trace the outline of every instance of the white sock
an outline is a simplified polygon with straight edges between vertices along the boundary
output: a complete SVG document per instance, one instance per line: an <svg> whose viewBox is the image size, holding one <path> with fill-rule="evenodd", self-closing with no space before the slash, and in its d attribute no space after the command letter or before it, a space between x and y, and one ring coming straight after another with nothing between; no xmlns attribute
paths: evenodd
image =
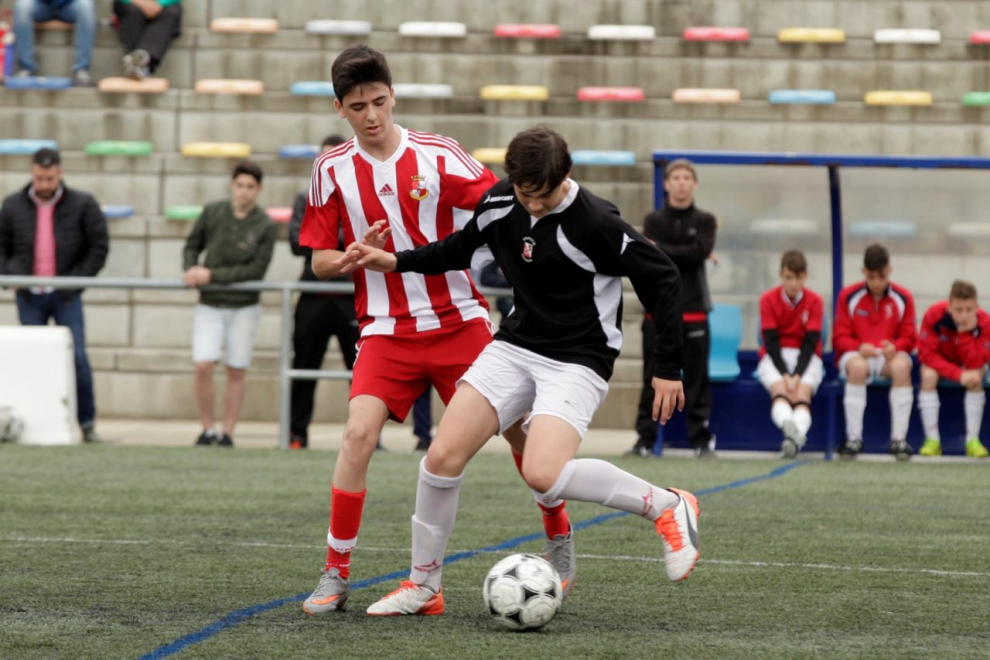
<svg viewBox="0 0 990 660"><path fill-rule="evenodd" d="M899 440L905 439L909 424L911 411L913 404L913 387L891 387L889 397L891 413L891 438Z"/></svg>
<svg viewBox="0 0 990 660"><path fill-rule="evenodd" d="M935 389L931 391L919 391L918 398L918 407L920 412L926 439L931 439L940 440L939 424L940 397Z"/></svg>
<svg viewBox="0 0 990 660"><path fill-rule="evenodd" d="M427 586L437 592L440 588L442 565L448 540L453 529L456 518L460 487L463 480L463 474L457 477L443 477L431 474L425 469L425 456L420 463L420 474L417 489L415 514L412 518L412 567L410 577L411 581L419 585Z"/></svg>
<svg viewBox="0 0 990 660"><path fill-rule="evenodd" d="M846 434L848 439L857 440L862 440L863 423L863 419L866 406L866 385L855 385L846 383L843 402L846 421Z"/></svg>
<svg viewBox="0 0 990 660"><path fill-rule="evenodd" d="M808 407L804 405L800 405L794 409L793 416L793 420L801 435L806 437L812 423L811 413Z"/></svg>
<svg viewBox="0 0 990 660"><path fill-rule="evenodd" d="M596 459L575 459L566 463L554 486L541 496L544 503L560 499L596 502L605 506L635 514L653 521L661 515L662 511L677 504L678 496L670 491L653 485L605 461Z"/></svg>
<svg viewBox="0 0 990 660"><path fill-rule="evenodd" d="M964 406L966 422L966 438L978 438L980 433L986 397L984 390L978 391L967 391L964 398Z"/></svg>
<svg viewBox="0 0 990 660"><path fill-rule="evenodd" d="M777 428L782 428L783 423L793 418L794 410L789 402L780 398L774 400L771 409L771 417L773 422Z"/></svg>

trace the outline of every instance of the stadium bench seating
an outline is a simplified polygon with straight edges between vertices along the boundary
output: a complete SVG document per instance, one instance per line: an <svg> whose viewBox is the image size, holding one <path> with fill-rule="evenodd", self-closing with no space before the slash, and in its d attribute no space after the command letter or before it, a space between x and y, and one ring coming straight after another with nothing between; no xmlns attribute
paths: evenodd
<svg viewBox="0 0 990 660"><path fill-rule="evenodd" d="M271 220L277 223L288 223L291 219L293 210L292 207L270 207L265 210Z"/></svg>
<svg viewBox="0 0 990 660"><path fill-rule="evenodd" d="M279 28L279 24L276 19L227 17L213 19L210 23L210 30L214 32L227 33L272 34L277 32Z"/></svg>
<svg viewBox="0 0 990 660"><path fill-rule="evenodd" d="M933 102L932 93L923 91L878 90L869 92L865 95L864 101L867 105L882 106L930 106Z"/></svg>
<svg viewBox="0 0 990 660"><path fill-rule="evenodd" d="M286 145L280 148L278 156L284 159L304 159L311 160L317 157L320 153L320 147L313 145L294 144L292 145Z"/></svg>
<svg viewBox="0 0 990 660"><path fill-rule="evenodd" d="M588 39L593 40L643 41L649 41L655 39L656 35L656 30L653 26L645 25L627 25L601 24L588 27L587 35Z"/></svg>
<svg viewBox="0 0 990 660"><path fill-rule="evenodd" d="M986 45L990 44L990 30L979 30L971 33L970 42L975 45Z"/></svg>
<svg viewBox="0 0 990 660"><path fill-rule="evenodd" d="M134 210L133 206L127 205L108 205L110 204L101 206L101 210L107 219L122 219L130 217L134 215Z"/></svg>
<svg viewBox="0 0 990 660"><path fill-rule="evenodd" d="M153 143L149 141L116 141L102 140L87 143L84 148L84 152L89 156L149 156L153 153L154 149Z"/></svg>
<svg viewBox="0 0 990 660"><path fill-rule="evenodd" d="M465 23L455 22L436 22L414 21L400 24L398 31L400 36L409 37L450 38L464 38L468 32Z"/></svg>
<svg viewBox="0 0 990 660"><path fill-rule="evenodd" d="M561 29L559 25L551 24L501 24L495 26L493 30L493 36L500 38L524 38L547 39L556 39L561 37Z"/></svg>
<svg viewBox="0 0 990 660"><path fill-rule="evenodd" d="M807 43L830 44L844 43L846 40L846 34L843 29L835 28L820 28L793 27L781 29L778 33L778 42L783 43Z"/></svg>
<svg viewBox="0 0 990 660"><path fill-rule="evenodd" d="M925 29L879 29L874 32L874 42L878 44L919 44L932 45L941 43L941 36L939 30Z"/></svg>
<svg viewBox="0 0 990 660"><path fill-rule="evenodd" d="M0 139L0 155L32 155L41 148L58 149L58 143L53 140L29 139Z"/></svg>
<svg viewBox="0 0 990 660"><path fill-rule="evenodd" d="M836 103L836 95L834 91L830 90L810 90L780 89L771 91L768 97L770 103L776 105L787 105L791 104L806 105L830 105Z"/></svg>
<svg viewBox="0 0 990 660"><path fill-rule="evenodd" d="M674 91L673 96L674 103L720 104L730 104L739 103L741 99L740 90L732 89L700 88L682 88Z"/></svg>
<svg viewBox="0 0 990 660"><path fill-rule="evenodd" d="M448 99L453 98L453 87L448 84L401 83L397 83L392 86L396 98L425 99Z"/></svg>
<svg viewBox="0 0 990 660"><path fill-rule="evenodd" d="M750 232L754 234L777 236L775 235L786 235L790 236L799 235L813 235L818 233L818 225L814 220L796 219L760 219L752 222L750 226Z"/></svg>
<svg viewBox="0 0 990 660"><path fill-rule="evenodd" d="M712 382L731 382L739 376L741 371L738 359L738 351L742 336L742 315L741 308L737 305L715 303L709 317L710 335L709 374Z"/></svg>
<svg viewBox="0 0 990 660"><path fill-rule="evenodd" d="M372 31L372 25L369 21L357 20L324 20L309 20L305 25L305 32L309 34L328 35L369 35Z"/></svg>
<svg viewBox="0 0 990 660"><path fill-rule="evenodd" d="M250 145L246 143L228 142L207 142L193 142L187 143L182 146L181 152L183 156L194 157L237 158L248 158L251 154L251 149Z"/></svg>
<svg viewBox="0 0 990 660"><path fill-rule="evenodd" d="M486 164L493 164L500 165L504 163L506 148L502 147L495 147L493 148L479 148L472 151L471 155L480 162Z"/></svg>
<svg viewBox="0 0 990 660"><path fill-rule="evenodd" d="M202 206L196 205L174 205L166 208L165 213L165 218L169 220L184 221L197 220L202 212Z"/></svg>
<svg viewBox="0 0 990 660"><path fill-rule="evenodd" d="M263 82L259 80L237 79L204 79L196 82L194 88L196 93L205 94L228 94L258 96L264 92L264 87Z"/></svg>
<svg viewBox="0 0 990 660"><path fill-rule="evenodd" d="M637 102L645 101L645 93L642 88L634 87L580 87L577 92L577 99L583 101Z"/></svg>
<svg viewBox="0 0 990 660"><path fill-rule="evenodd" d="M720 27L701 26L697 27L688 27L683 30L682 37L684 41L705 41L728 42L748 42L750 39L750 29L741 27Z"/></svg>
<svg viewBox="0 0 990 660"><path fill-rule="evenodd" d="M848 229L849 236L866 237L880 237L903 238L914 237L917 233L916 223L903 221L863 221L850 223Z"/></svg>
<svg viewBox="0 0 990 660"><path fill-rule="evenodd" d="M98 84L98 91L105 93L165 93L169 88L169 81L165 78L148 78L140 81L122 77L108 77L100 80Z"/></svg>
<svg viewBox="0 0 990 660"><path fill-rule="evenodd" d="M319 81L300 81L292 83L290 90L290 94L298 96L334 96L333 86L331 82Z"/></svg>
<svg viewBox="0 0 990 660"><path fill-rule="evenodd" d="M985 106L990 105L990 92L976 91L972 92L969 92L963 95L962 104L965 106Z"/></svg>
<svg viewBox="0 0 990 660"><path fill-rule="evenodd" d="M634 152L622 150L576 150L571 152L572 164L577 165L600 166L631 166L636 164L636 156Z"/></svg>
<svg viewBox="0 0 990 660"><path fill-rule="evenodd" d="M14 77L5 78L3 82L3 86L5 90L43 90L54 91L63 90L71 88L71 78L64 77L27 76L22 78Z"/></svg>
<svg viewBox="0 0 990 660"><path fill-rule="evenodd" d="M534 85L490 85L481 88L480 93L481 98L487 100L511 100L541 101L549 99L549 91L547 87Z"/></svg>

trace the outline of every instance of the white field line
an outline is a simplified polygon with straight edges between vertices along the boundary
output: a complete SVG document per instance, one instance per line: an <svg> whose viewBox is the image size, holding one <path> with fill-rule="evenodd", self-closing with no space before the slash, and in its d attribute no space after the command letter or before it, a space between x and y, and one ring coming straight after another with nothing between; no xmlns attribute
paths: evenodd
<svg viewBox="0 0 990 660"><path fill-rule="evenodd" d="M699 562L704 564L761 568L806 569L851 572L921 574L948 577L990 577L989 572L955 571L937 569L838 565L821 563L750 561L701 558ZM193 542L166 540L120 539L83 539L71 537L0 537L0 543L21 544L59 544L150 545L197 545L210 544L223 546L292 549L325 549L326 545L306 544L286 544L262 542L231 542L213 541ZM662 557L645 557L614 555L576 554L579 559L649 563L659 563L663 561ZM358 546L357 552L386 553L409 556L410 550L406 548L372 547ZM511 555L512 551L499 551L484 554ZM450 554L467 552L471 550L448 550Z"/></svg>

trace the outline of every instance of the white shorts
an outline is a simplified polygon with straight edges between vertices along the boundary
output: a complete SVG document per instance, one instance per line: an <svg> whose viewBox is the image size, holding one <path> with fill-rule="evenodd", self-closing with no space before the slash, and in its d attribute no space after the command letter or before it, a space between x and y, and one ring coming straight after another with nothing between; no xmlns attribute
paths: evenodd
<svg viewBox="0 0 990 660"><path fill-rule="evenodd" d="M768 391L775 384L783 380L783 376L777 369L769 355L765 355L758 364L757 371L757 378ZM817 390L823 379L824 370L821 358L816 354L813 355L800 379L801 384L811 386L813 395ZM781 348L781 356L789 372L794 370L800 354L800 348Z"/></svg>
<svg viewBox="0 0 990 660"><path fill-rule="evenodd" d="M881 374L886 365L886 359L882 354L875 357L865 358L868 364L868 372L866 382L867 385L881 378L887 378ZM838 372L841 378L847 379L846 367L849 361L852 357L861 355L858 351L849 351L841 354L838 365ZM897 354L902 354L910 358L908 353L901 351Z"/></svg>
<svg viewBox="0 0 990 660"><path fill-rule="evenodd" d="M539 415L547 415L559 418L573 426L583 439L594 413L603 402L608 392L608 383L588 367L556 361L503 341L495 340L485 348L459 382L467 382L484 396L497 412L500 433L524 416L529 411L533 411L522 427L527 430L532 418Z"/></svg>
<svg viewBox="0 0 990 660"><path fill-rule="evenodd" d="M229 367L237 369L246 369L250 366L254 342L256 338L261 314L260 304L239 308L221 308L198 304L195 311L192 347L193 362L219 362L222 351L225 347L225 362Z"/></svg>

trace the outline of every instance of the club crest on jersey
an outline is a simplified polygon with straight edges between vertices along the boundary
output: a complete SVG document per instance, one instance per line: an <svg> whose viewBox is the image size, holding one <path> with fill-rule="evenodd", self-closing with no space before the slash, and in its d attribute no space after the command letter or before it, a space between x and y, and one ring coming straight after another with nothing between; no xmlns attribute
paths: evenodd
<svg viewBox="0 0 990 660"><path fill-rule="evenodd" d="M413 187L409 194L414 200L421 201L427 197L429 193L426 183L426 177L422 175L413 175L412 178Z"/></svg>
<svg viewBox="0 0 990 660"><path fill-rule="evenodd" d="M522 243L522 257L524 261L532 263L533 253L536 244L535 240L530 237L524 237Z"/></svg>

